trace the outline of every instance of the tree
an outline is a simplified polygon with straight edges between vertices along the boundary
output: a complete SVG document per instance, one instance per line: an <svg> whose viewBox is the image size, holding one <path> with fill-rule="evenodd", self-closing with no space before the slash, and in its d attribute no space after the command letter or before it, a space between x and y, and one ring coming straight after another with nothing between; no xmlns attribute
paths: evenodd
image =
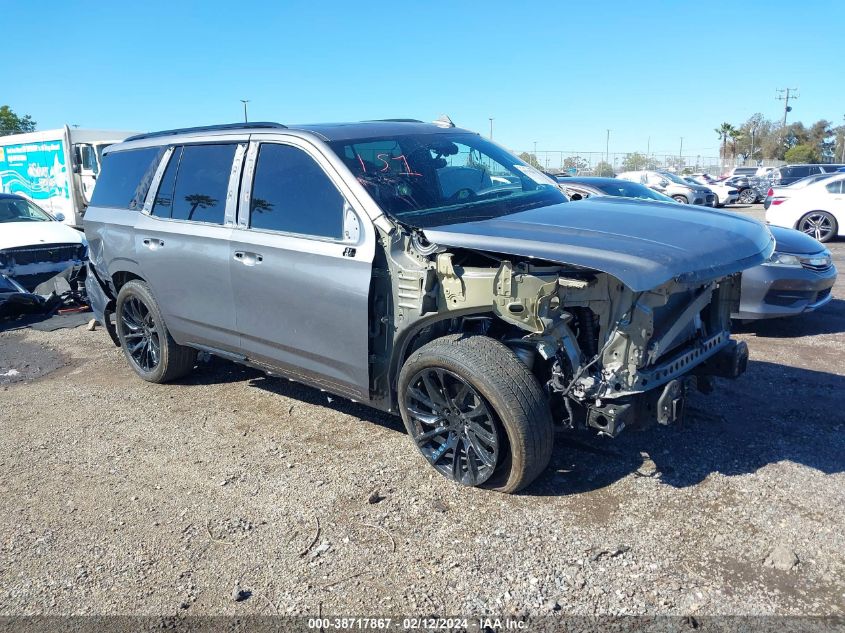
<svg viewBox="0 0 845 633"><path fill-rule="evenodd" d="M562 167L566 171L574 168L578 174L589 169L589 162L580 156L572 156L564 159Z"/></svg>
<svg viewBox="0 0 845 633"><path fill-rule="evenodd" d="M543 169L540 164L535 155L532 153L523 152L518 156L521 160L535 168L541 170Z"/></svg>
<svg viewBox="0 0 845 633"><path fill-rule="evenodd" d="M722 144L721 152L721 156L723 159L727 157L727 143L728 139L735 130L735 129L729 122L723 122L720 127L714 129L718 136Z"/></svg>
<svg viewBox="0 0 845 633"><path fill-rule="evenodd" d="M622 162L621 167L622 171L632 171L650 169L648 157L643 154L636 152L626 154Z"/></svg>
<svg viewBox="0 0 845 633"><path fill-rule="evenodd" d="M821 159L819 151L817 148L809 144L798 144L788 149L784 155L784 159L789 163L819 163Z"/></svg>
<svg viewBox="0 0 845 633"><path fill-rule="evenodd" d="M36 127L36 123L29 114L21 117L14 113L8 105L4 105L0 107L0 136L29 132L35 131Z"/></svg>
<svg viewBox="0 0 845 633"><path fill-rule="evenodd" d="M603 161L599 161L595 166L593 171L596 176L605 177L615 177L615 172L612 165L607 162Z"/></svg>

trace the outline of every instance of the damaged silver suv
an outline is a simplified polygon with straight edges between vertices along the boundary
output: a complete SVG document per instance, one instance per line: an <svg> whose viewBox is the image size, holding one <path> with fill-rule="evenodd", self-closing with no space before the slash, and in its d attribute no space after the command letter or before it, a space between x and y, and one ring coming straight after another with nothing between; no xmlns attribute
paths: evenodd
<svg viewBox="0 0 845 633"><path fill-rule="evenodd" d="M691 208L679 213L676 205L607 198L568 202L554 182L500 147L443 119L433 124L402 120L290 127L260 123L169 131L136 136L107 149L102 173L84 221L91 254L87 288L96 313L141 379L161 384L191 371L198 349L401 415L415 446L437 471L456 482L513 492L532 482L550 462L555 427L587 426L612 437L628 426L678 421L689 389L712 390L714 376L735 377L746 369L747 347L729 338L729 316L738 303L738 272L768 259L774 240L762 224L729 214Z"/></svg>

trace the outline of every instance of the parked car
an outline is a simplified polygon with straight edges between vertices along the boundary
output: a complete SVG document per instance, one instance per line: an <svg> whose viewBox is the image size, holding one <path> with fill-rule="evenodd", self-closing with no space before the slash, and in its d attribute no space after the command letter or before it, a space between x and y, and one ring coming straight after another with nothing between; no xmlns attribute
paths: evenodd
<svg viewBox="0 0 845 633"><path fill-rule="evenodd" d="M618 178L640 183L668 196L681 203L711 206L715 204L715 194L710 190L700 185L694 185L687 182L678 176L669 172L647 170L649 171L631 171L618 174Z"/></svg>
<svg viewBox="0 0 845 633"><path fill-rule="evenodd" d="M767 209L771 206L771 203L774 198L782 198L789 197L790 194L821 180L825 180L836 176L839 172L824 173L816 174L803 178L788 185L782 186L773 186L768 189L764 202L764 208Z"/></svg>
<svg viewBox="0 0 845 633"><path fill-rule="evenodd" d="M618 178L602 177L563 177L557 176L556 179L564 192L571 201L575 201L593 196L613 196L673 203L677 204L675 200L641 184Z"/></svg>
<svg viewBox="0 0 845 633"><path fill-rule="evenodd" d="M770 185L769 180L756 176L733 176L722 181L725 185L733 188L738 191L738 202L742 204L752 204L763 200Z"/></svg>
<svg viewBox="0 0 845 633"><path fill-rule="evenodd" d="M830 178L822 179L794 191L787 188L778 188L778 194L773 196L766 211L766 220L769 224L797 229L813 237L820 242L827 242L845 233L845 173L839 173Z"/></svg>
<svg viewBox="0 0 845 633"><path fill-rule="evenodd" d="M773 226L771 230L776 241L775 252L764 264L745 270L742 274L739 310L731 316L740 321L792 316L812 311L828 303L832 298L832 289L837 277L837 269L833 264L830 251L815 239L797 230Z"/></svg>
<svg viewBox="0 0 845 633"><path fill-rule="evenodd" d="M727 178L737 176L755 176L759 169L755 166L738 166L732 168L723 175Z"/></svg>
<svg viewBox="0 0 845 633"><path fill-rule="evenodd" d="M772 233L776 240L775 251L766 263L745 270L742 274L739 307L730 315L733 320L744 321L795 315L814 310L832 300L831 290L836 280L837 271L831 260L830 254L820 242L796 230L772 226ZM642 185L611 178L587 178L578 177L561 179L561 186L572 201L595 196L617 196L643 199L652 196L659 196L663 201L676 204L673 200ZM681 207L684 211L690 207Z"/></svg>
<svg viewBox="0 0 845 633"><path fill-rule="evenodd" d="M692 184L706 187L714 193L715 196L714 207L720 207L737 202L740 193L739 189L718 181L707 174L695 174L684 179Z"/></svg>
<svg viewBox="0 0 845 633"><path fill-rule="evenodd" d="M736 377L746 369L747 345L729 339L730 312L738 297L738 273L771 257L774 239L763 225L747 218L692 208L680 214L674 205L610 198L569 202L554 181L500 147L443 119L434 125L404 120L289 127L256 123L170 131L137 136L106 150L103 171L84 221L91 249L87 287L95 314L114 335L132 369L144 380L162 384L192 371L198 349L398 414L419 451L438 472L456 482L511 492L526 486L546 468L551 455L555 426L585 425L613 437L625 427L655 420L668 425L682 417L687 389L714 387L709 375Z"/></svg>
<svg viewBox="0 0 845 633"><path fill-rule="evenodd" d="M70 268L73 276L81 270L86 260L87 246L82 233L64 224L62 215L53 216L22 196L10 194L0 194L0 273L13 279L27 290L32 290L39 284Z"/></svg>
<svg viewBox="0 0 845 633"><path fill-rule="evenodd" d="M798 164L794 165L788 165L776 168L771 173L771 182L772 186L785 186L808 176L826 173L835 172L844 165L834 164Z"/></svg>

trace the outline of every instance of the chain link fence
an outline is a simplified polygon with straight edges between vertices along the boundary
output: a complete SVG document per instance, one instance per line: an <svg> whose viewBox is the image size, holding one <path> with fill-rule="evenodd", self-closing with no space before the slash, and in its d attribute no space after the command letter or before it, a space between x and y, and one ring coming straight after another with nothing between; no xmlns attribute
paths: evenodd
<svg viewBox="0 0 845 633"><path fill-rule="evenodd" d="M776 166L784 164L783 161L770 160L756 161L744 161L740 159L723 159L717 156L690 155L650 154L635 152L618 153L565 151L559 150L540 150L536 151L516 151L521 158L543 170L552 173L568 173L572 175L602 175L611 176L625 171L642 170L666 170L678 173L708 173L712 175L720 175L735 166Z"/></svg>

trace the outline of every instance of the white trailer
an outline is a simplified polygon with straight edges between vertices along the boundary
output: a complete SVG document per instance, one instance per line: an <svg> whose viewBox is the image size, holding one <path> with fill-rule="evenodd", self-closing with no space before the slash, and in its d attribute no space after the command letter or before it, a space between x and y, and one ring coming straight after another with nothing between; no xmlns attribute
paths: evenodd
<svg viewBox="0 0 845 633"><path fill-rule="evenodd" d="M31 200L55 216L61 215L65 224L80 227L100 170L103 149L107 146L120 141L137 132L71 128L66 125L62 128L0 137L0 192L18 194Z"/></svg>

